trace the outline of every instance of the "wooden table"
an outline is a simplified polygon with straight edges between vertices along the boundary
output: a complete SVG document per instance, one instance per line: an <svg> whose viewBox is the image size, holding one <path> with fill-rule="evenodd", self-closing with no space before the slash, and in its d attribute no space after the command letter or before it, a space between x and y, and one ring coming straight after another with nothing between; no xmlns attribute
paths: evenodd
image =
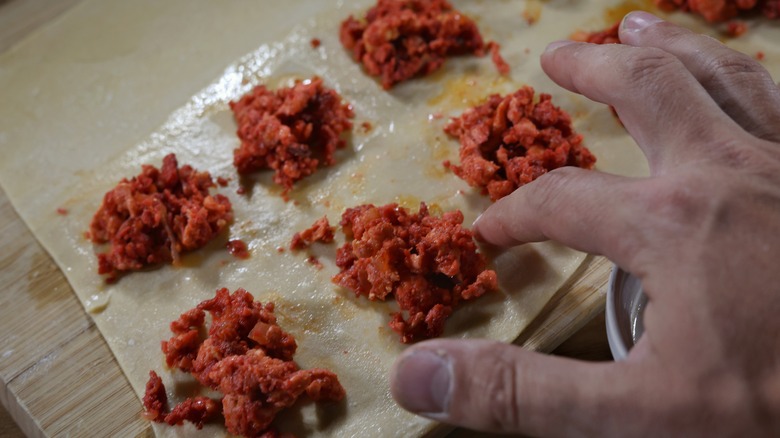
<svg viewBox="0 0 780 438"><path fill-rule="evenodd" d="M4 192L0 189L0 277L4 286L0 296L0 378L0 436L87 436L91 430L88 418L110 419L110 424L99 431L104 436L144 436L150 434L149 424L138 416L141 406L96 327L84 310L61 272L37 242L13 209ZM603 294L609 262L591 256L579 276L580 281L571 284L569 289L578 291L577 297L558 295L520 341L529 347L547 351L560 344L553 353L588 360L611 360L604 331ZM79 0L0 0L0 52L7 49L30 32L63 12ZM574 315L561 309L584 309ZM545 327L556 327L556 331L540 330ZM88 382L83 388L73 382ZM108 389L95 393L95 387Z"/></svg>

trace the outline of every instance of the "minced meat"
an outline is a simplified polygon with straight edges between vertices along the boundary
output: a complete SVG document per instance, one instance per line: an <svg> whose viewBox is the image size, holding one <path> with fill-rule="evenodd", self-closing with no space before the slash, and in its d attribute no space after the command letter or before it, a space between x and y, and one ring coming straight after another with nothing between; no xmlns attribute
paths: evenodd
<svg viewBox="0 0 780 438"><path fill-rule="evenodd" d="M392 316L390 327L399 334L403 343L439 336L443 333L445 320L461 301L473 299L498 289L496 271L486 269L486 260L477 250L471 231L462 227L463 216L460 211L447 212L440 217L430 215L426 205L422 202L419 212L414 214L395 204L382 206L364 205L348 209L344 212L340 223L347 241L337 252L336 263L341 272L333 277L333 282L371 300L384 301L393 295L401 310Z"/></svg>
<svg viewBox="0 0 780 438"><path fill-rule="evenodd" d="M330 226L327 216L324 216L319 219L309 228L300 232L295 233L292 239L290 247L291 250L300 250L306 248L315 242L329 243L333 241L335 228Z"/></svg>
<svg viewBox="0 0 780 438"><path fill-rule="evenodd" d="M574 132L569 114L553 105L549 94L540 94L538 102L534 101L534 89L527 86L507 96L491 95L485 103L470 109L451 121L444 129L446 133L460 140L460 165L454 165L448 161L443 164L472 186L482 189L494 201L506 196L519 187L532 181L549 171L564 166L575 166L588 169L592 168L596 160L587 148L582 145L582 136Z"/></svg>
<svg viewBox="0 0 780 438"><path fill-rule="evenodd" d="M369 9L364 19L356 19L352 15L341 24L340 39L345 48L350 51L355 59L361 63L370 75L379 76L384 89L389 89L395 84L414 77L425 76L440 68L448 56L471 54L482 56L486 53L486 46L474 21L457 10L446 0L378 0L377 4ZM495 62L501 73L508 71L508 65ZM498 46L494 46L493 59L499 59Z"/></svg>
<svg viewBox="0 0 780 438"><path fill-rule="evenodd" d="M203 247L225 229L233 217L231 202L221 194L209 195L209 189L215 185L209 173L196 171L189 165L179 167L174 153L163 158L162 169L149 165L143 165L141 174L129 180L125 178L113 189L105 194L102 204L92 219L89 235L94 244L110 243L110 251L98 255L98 273L110 275L109 279L113 279L121 271L141 270L144 266L179 261L179 253Z"/></svg>
<svg viewBox="0 0 780 438"><path fill-rule="evenodd" d="M660 8L667 11L678 9L700 15L710 22L721 22L729 20L738 16L756 12L760 13L771 19L775 19L780 18L780 0L654 0L654 3Z"/></svg>
<svg viewBox="0 0 780 438"><path fill-rule="evenodd" d="M159 377L152 371L144 399L145 417L154 421L180 425L184 420L192 422L199 428L207 421L215 419L220 410L224 417L226 429L232 434L253 437L272 432L270 425L277 413L293 405L304 392L314 401L343 399L345 392L334 373L323 369L300 370L292 358L298 346L293 336L279 327L274 314L274 304L255 302L251 294L240 288L232 294L225 288L218 290L215 297L182 314L170 327L175 336L161 344L167 365L190 373L203 385L223 394L221 401L202 397L187 399L166 414L165 390ZM201 339L200 332L204 330L205 312L210 312L212 321L206 339Z"/></svg>
<svg viewBox="0 0 780 438"><path fill-rule="evenodd" d="M261 84L239 100L229 103L238 125L237 134L241 141L240 147L234 151L234 164L240 174L246 174L265 169L275 170L273 181L284 188L284 196L291 190L295 182L313 173L320 165L329 166L335 163L334 155L336 150L346 145L340 134L352 127L350 119L354 116L350 105L344 103L337 91L324 87L322 79L315 77L311 80L297 81L293 86L271 91Z"/></svg>

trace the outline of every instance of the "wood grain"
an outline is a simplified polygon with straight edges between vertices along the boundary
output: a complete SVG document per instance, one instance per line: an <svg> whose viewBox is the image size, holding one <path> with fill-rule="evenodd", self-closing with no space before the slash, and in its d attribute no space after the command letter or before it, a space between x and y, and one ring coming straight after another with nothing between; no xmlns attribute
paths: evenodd
<svg viewBox="0 0 780 438"><path fill-rule="evenodd" d="M0 187L0 280L4 285L0 297L0 384L0 402L6 409L0 409L0 436L13 437L25 434L30 437L51 436L151 436L151 429L148 423L140 418L141 404L133 392L101 335L82 307L63 275L17 215ZM549 353L603 311L605 286L610 265L605 259L590 256L567 286L558 293L518 341L522 346ZM12 46L24 36L59 15L79 0L48 1L44 0L0 0L0 52ZM602 319L597 318L587 329L555 352L569 356L602 360L609 359Z"/></svg>
<svg viewBox="0 0 780 438"><path fill-rule="evenodd" d="M0 280L4 285L0 298L0 332L5 334L0 340L0 387L0 400L25 434L30 437L49 436L140 436L152 434L149 424L139 417L141 405L95 325L85 312L63 275L14 211L4 193L0 190L0 267Z"/></svg>

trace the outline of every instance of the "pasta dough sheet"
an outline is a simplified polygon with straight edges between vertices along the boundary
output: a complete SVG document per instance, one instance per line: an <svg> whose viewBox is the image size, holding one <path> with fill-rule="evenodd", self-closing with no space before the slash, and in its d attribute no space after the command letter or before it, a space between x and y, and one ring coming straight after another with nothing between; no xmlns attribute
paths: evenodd
<svg viewBox="0 0 780 438"><path fill-rule="evenodd" d="M277 252L277 247L288 247L292 235L325 214L334 224L345 208L365 203L397 203L416 210L421 200L439 212L461 208L469 225L490 202L442 167L442 160L457 160L459 144L441 131L448 119L493 93L508 93L526 84L553 95L553 102L569 111L602 171L640 177L648 173L643 155L606 107L558 88L542 72L537 58L549 41L565 38L574 30L606 27L604 11L619 4L611 1L453 1L454 5L476 19L485 39L499 41L512 71L509 77L499 76L488 57L454 58L432 76L403 83L387 93L353 61L338 41L338 23L350 14L361 14L372 2L253 2L238 2L246 9L209 2L172 1L163 6L151 1L140 2L152 11L142 14L118 1L87 1L45 31L2 58L12 67L0 73L0 83L10 98L0 106L0 181L20 214L57 262L96 323L136 392L142 396L150 368L159 371L173 404L194 391L192 378L165 370L159 341L169 338L168 323L222 287L248 289L260 302L275 301L280 325L296 337L300 345L295 359L302 368L325 367L337 373L348 394L341 404L301 404L277 418L277 428L303 436L412 436L435 432L437 424L402 411L390 398L386 373L404 347L387 325L394 304L369 302L333 285L336 245L312 247L324 266L320 271L306 261L308 253ZM179 267L168 266L132 273L107 286L96 272L95 248L82 236L105 193L121 178L136 175L145 162L159 166L163 156L173 151L182 162L231 180L227 187L215 189L232 199L236 219L228 232L202 250L187 254ZM347 148L336 153L338 163L298 182L285 203L267 171L243 180L252 187L244 196L236 194L239 180L232 165L232 152L239 144L228 103L260 83L274 88L317 75L352 104L356 115ZM460 307L448 321L445 336L488 338L513 341L578 267L585 255L552 242L487 254L499 276L501 291ZM228 63L237 47L253 47L260 41L269 41L242 58L171 114L162 126L140 142L138 131L150 126L161 110L193 93L179 83L205 84L204 70ZM778 28L766 24L737 43L764 51L768 60L780 58L771 41L780 40ZM155 425L158 436L214 436L226 433L221 425L209 425L197 433L190 424L177 428ZM110 25L91 21L101 13L122 15L112 40L90 39L91 29ZM38 73L34 63L56 39L64 56L45 62L62 70ZM227 239L244 239L253 255L247 260L235 259L224 250ZM292 22L300 23L279 39L249 26L283 29ZM140 62L167 45L170 58L157 57L158 65ZM224 25L224 33L203 33L215 21ZM522 18L530 10L539 16L532 26ZM169 25L187 23L178 36ZM313 37L323 42L316 50L309 44ZM57 207L68 209L68 216L56 215ZM181 51L198 46L205 54ZM157 69L163 78L147 79Z"/></svg>

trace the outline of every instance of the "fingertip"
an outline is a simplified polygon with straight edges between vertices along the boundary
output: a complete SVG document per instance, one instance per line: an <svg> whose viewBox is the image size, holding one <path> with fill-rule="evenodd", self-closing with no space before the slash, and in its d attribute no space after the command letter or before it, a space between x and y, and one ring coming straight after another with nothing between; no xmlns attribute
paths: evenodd
<svg viewBox="0 0 780 438"><path fill-rule="evenodd" d="M554 41L548 44L546 48L545 49L544 54L549 54L562 47L568 46L575 43L575 41L569 40L557 40L559 41Z"/></svg>
<svg viewBox="0 0 780 438"><path fill-rule="evenodd" d="M650 13L643 11L634 11L625 15L619 26L619 33L621 42L625 44L633 45L637 44L634 40L641 31L653 25L665 21L660 18Z"/></svg>
<svg viewBox="0 0 780 438"><path fill-rule="evenodd" d="M626 14L621 22L620 27L620 31L639 31L659 22L663 22L662 19L650 13L643 11L634 11Z"/></svg>
<svg viewBox="0 0 780 438"><path fill-rule="evenodd" d="M472 231L476 240L491 247L498 248L505 248L515 246L523 243L517 241L507 234L505 229L501 222L501 220L494 211L488 210L478 217L472 227Z"/></svg>
<svg viewBox="0 0 780 438"><path fill-rule="evenodd" d="M444 350L432 348L426 348L424 343L406 350L396 361L393 366L390 375L391 394L398 404L405 409L414 413L430 416L440 415L447 411L450 398L453 370L451 360Z"/></svg>

